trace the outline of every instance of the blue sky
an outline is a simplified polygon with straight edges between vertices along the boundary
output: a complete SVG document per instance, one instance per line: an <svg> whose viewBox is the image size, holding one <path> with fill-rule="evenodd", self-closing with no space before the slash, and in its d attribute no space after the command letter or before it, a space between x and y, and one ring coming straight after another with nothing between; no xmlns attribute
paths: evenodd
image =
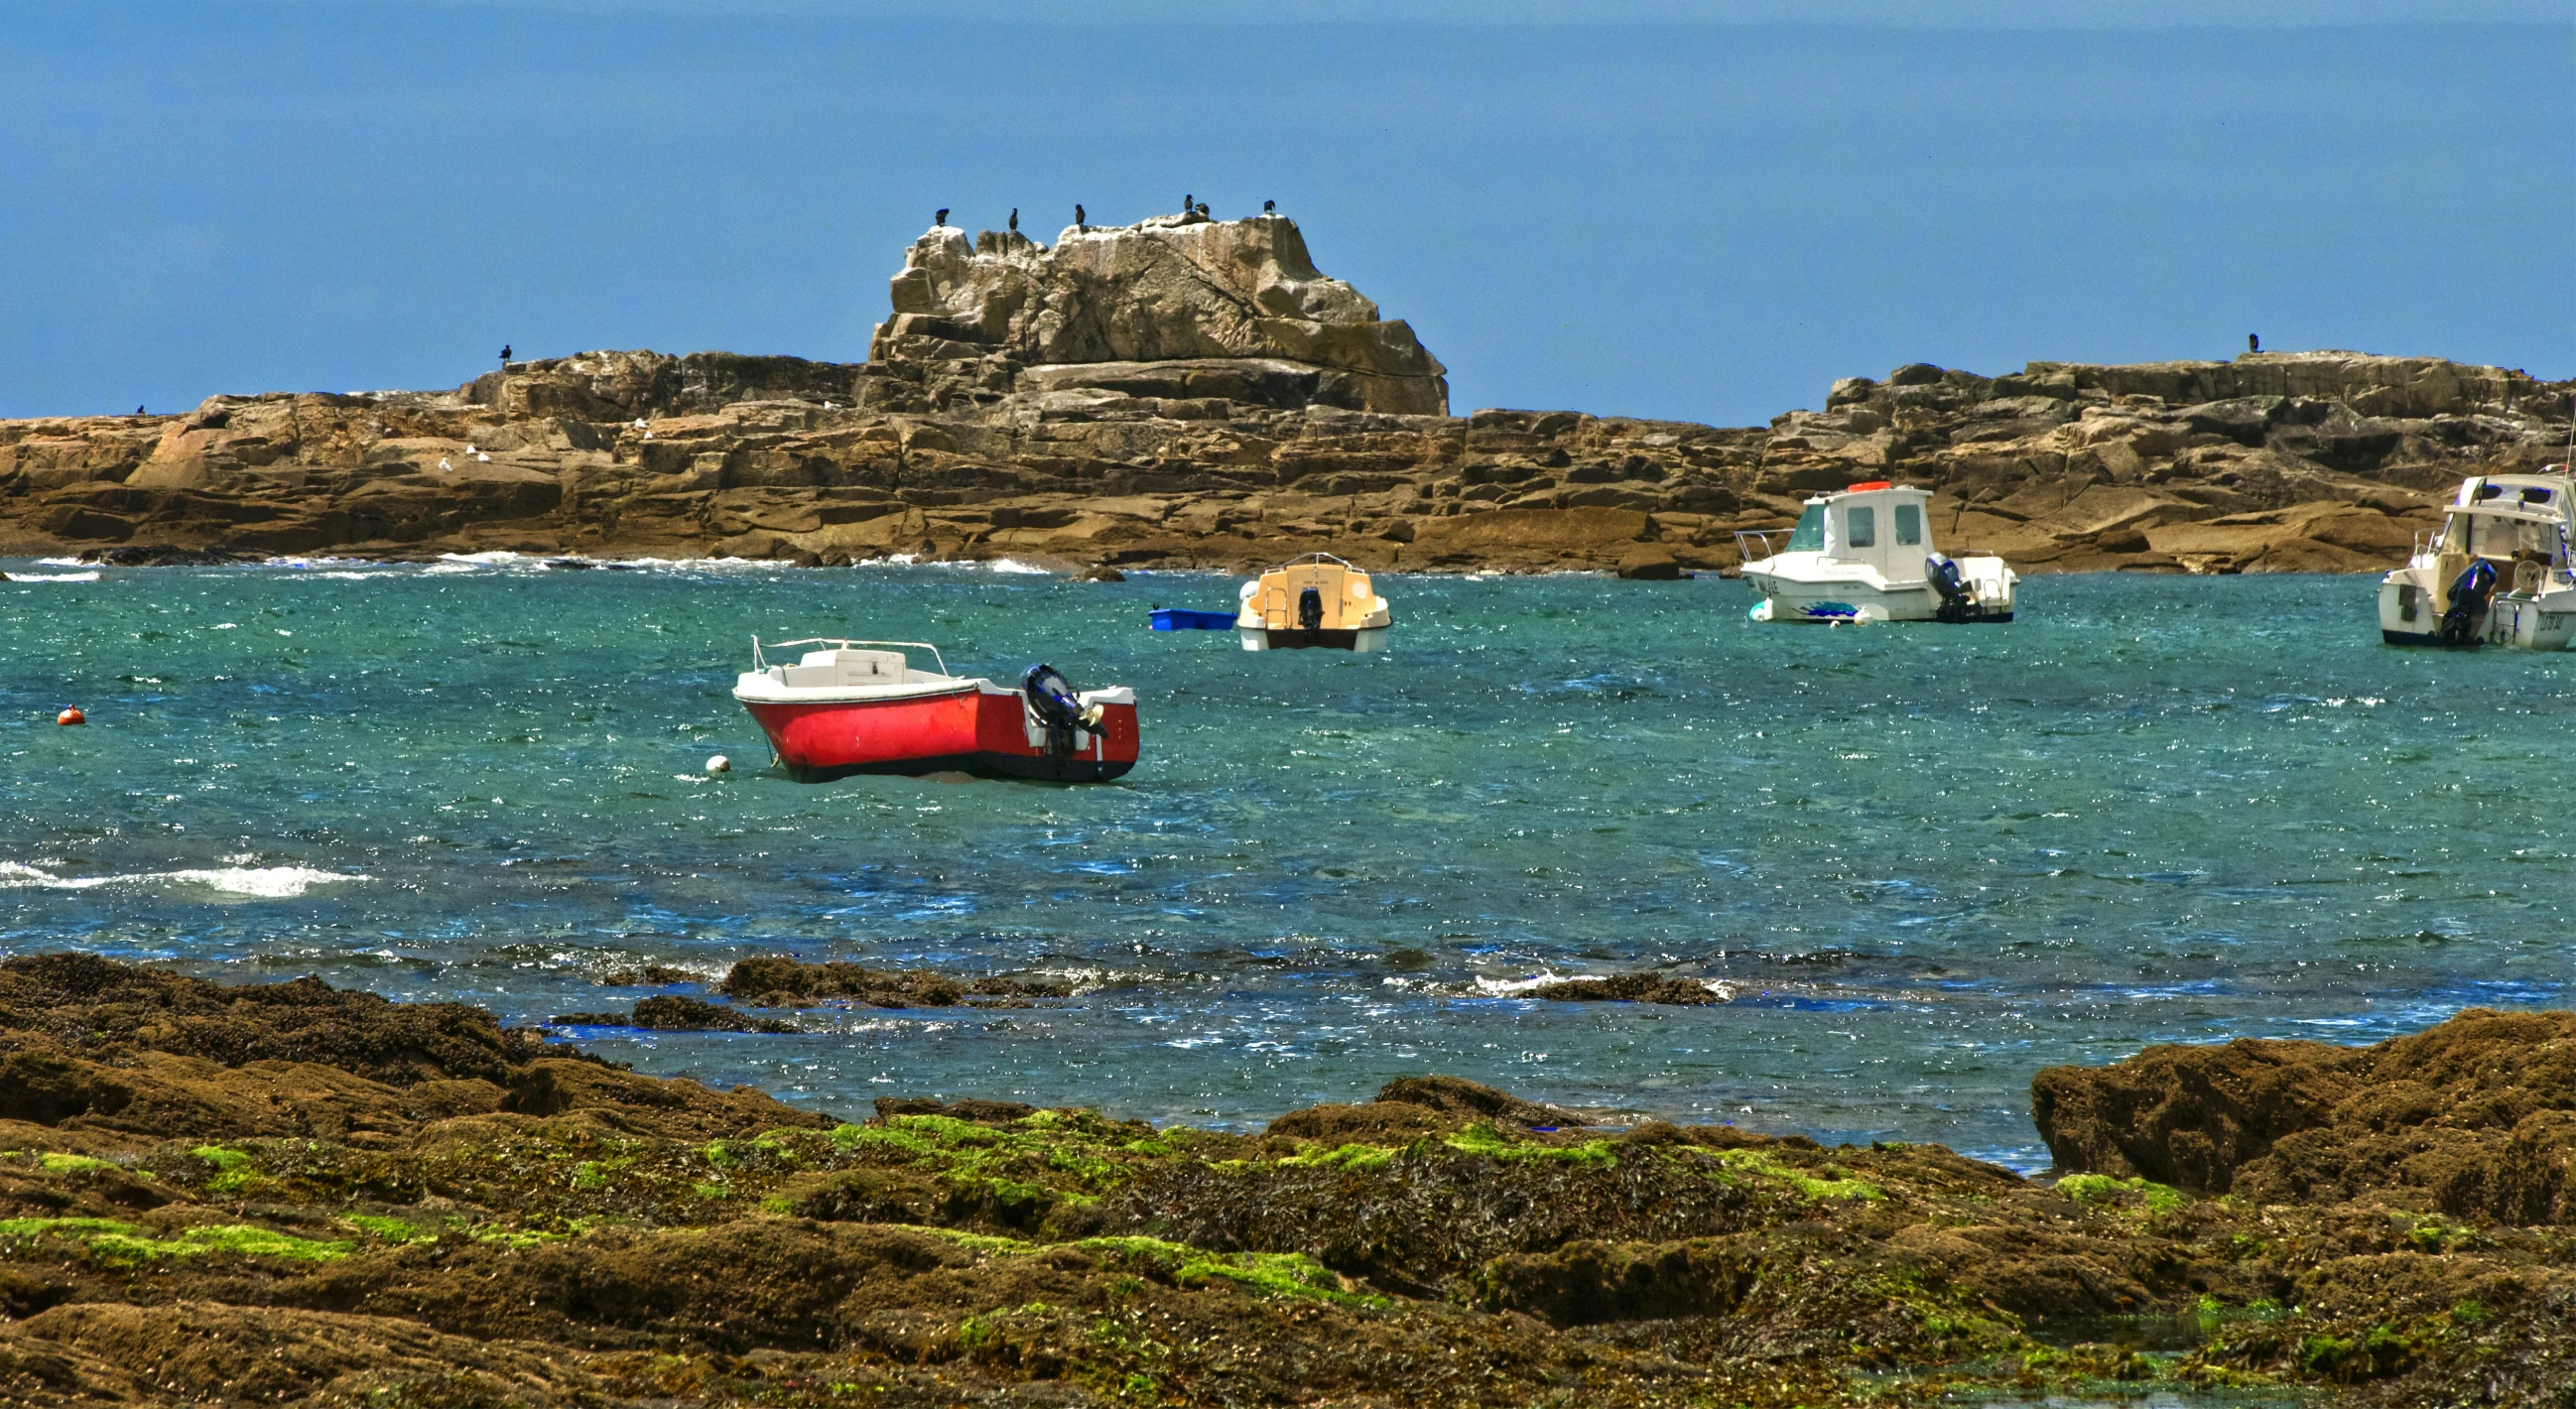
<svg viewBox="0 0 2576 1409"><path fill-rule="evenodd" d="M1993 373L2033 360L2228 357L2258 331L2267 345L2432 354L2576 376L2576 28L2559 9L2479 0L2029 5L2012 0L1554 4L1554 0L1279 0L1251 11L1168 0L947 3L288 0L107 6L17 0L0 21L0 416L181 408L215 392L456 385L489 366L503 341L532 356L607 346L862 358L904 246L942 205L967 227L999 227L1013 205L1047 239L1082 201L1098 223L1174 210L1185 190L1232 216L1274 199L1301 223L1320 264L1411 322L1451 370L1454 406L1558 407L1745 424L1821 400L1829 380L1923 359Z"/></svg>

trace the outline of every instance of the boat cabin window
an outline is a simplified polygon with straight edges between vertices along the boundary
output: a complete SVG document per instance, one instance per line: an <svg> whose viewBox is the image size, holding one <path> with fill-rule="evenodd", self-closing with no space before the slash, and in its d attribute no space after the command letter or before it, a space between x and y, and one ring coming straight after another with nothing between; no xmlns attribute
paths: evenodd
<svg viewBox="0 0 2576 1409"><path fill-rule="evenodd" d="M1824 505L1811 503L1805 507L1800 519L1789 539L1784 552L1821 551L1823 547Z"/></svg>
<svg viewBox="0 0 2576 1409"><path fill-rule="evenodd" d="M2445 543L2447 550L2490 559L2556 561L2561 549L2557 524L2485 514L2455 514Z"/></svg>
<svg viewBox="0 0 2576 1409"><path fill-rule="evenodd" d="M1893 519L1896 544L1902 546L1919 546L1922 541L1922 510L1920 505L1907 503L1894 506Z"/></svg>
<svg viewBox="0 0 2576 1409"><path fill-rule="evenodd" d="M1846 510L1846 546L1850 548L1866 548L1876 546L1874 508L1865 506L1853 506Z"/></svg>

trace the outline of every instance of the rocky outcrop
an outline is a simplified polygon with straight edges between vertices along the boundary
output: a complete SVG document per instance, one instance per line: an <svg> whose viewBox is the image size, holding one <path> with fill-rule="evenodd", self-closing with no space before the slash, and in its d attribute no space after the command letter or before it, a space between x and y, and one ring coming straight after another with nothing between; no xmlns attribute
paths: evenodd
<svg viewBox="0 0 2576 1409"><path fill-rule="evenodd" d="M2260 1203L2335 1201L2371 1196L2410 1200L2451 1215L2519 1225L2576 1222L2576 1190L2568 1168L2576 1155L2576 1014L2469 1011L2424 1032L2358 1050L2305 1041L2240 1040L2217 1046L2158 1046L2108 1068L2053 1067L2040 1071L2033 1084L2035 1122L2062 1169L2144 1177L2205 1193L2235 1192Z"/></svg>
<svg viewBox="0 0 2576 1409"><path fill-rule="evenodd" d="M1383 320L1376 304L1315 268L1296 223L1276 214L1220 223L1192 213L1120 227L1068 226L1052 249L1014 232L983 232L970 244L963 230L939 225L915 240L891 285L892 317L876 329L860 391L861 404L888 410L1083 409L1136 397L1296 408L1318 405L1389 414L1446 415L1445 370L1402 320Z"/></svg>
<svg viewBox="0 0 2576 1409"><path fill-rule="evenodd" d="M2371 1050L2285 1044L2193 1050L2272 1142L2236 1166L2238 1197L2207 1198L2132 1175L2029 1180L1931 1144L1847 1145L1651 1119L1611 1125L1453 1075L1403 1077L1366 1102L1285 1111L1261 1133L1167 1126L1004 1099L883 1095L868 1120L616 1068L454 1004L403 1005L315 982L225 987L81 956L0 962L0 1053L132 1098L115 1108L20 1099L0 1121L0 1397L17 1406L171 1403L890 1406L977 1404L1812 1406L2202 1397L2334 1404L2564 1406L2576 1373L2576 1246L2563 1202L2439 1204L2419 1152L2536 1130L2572 1102L2566 1048L2576 1014L2472 1014ZM2161 1049L2090 1075L2146 1102L2086 1107L2115 1144L2151 1109L2170 1131L2207 1123L2171 1098L2192 1059ZM2255 1183L2303 1139L2338 1130L2350 1178ZM2487 1145L2490 1178L2539 1186L2561 1146L2539 1140L2534 1164ZM2326 1085L2273 1084L2255 1068L2333 1073ZM817 1032L764 1039L777 1054L843 1039Z"/></svg>
<svg viewBox="0 0 2576 1409"><path fill-rule="evenodd" d="M2463 475L2564 459L2572 387L2497 368L2339 352L2250 354L2231 361L2105 366L2043 362L1997 377L1919 364L1834 384L1821 411L1794 411L1745 429L1529 409L1447 415L1444 371L1401 323L1314 267L1292 222L1167 219L1067 232L1051 250L1015 234L935 229L912 246L865 365L714 353L598 352L511 364L452 391L214 396L188 415L0 421L0 553L83 552L143 563L324 552L392 558L459 551L739 557L818 565L886 558L1010 558L1073 570L1137 565L1244 569L1320 548L1372 569L1602 570L1647 580L1736 567L1738 532L1785 528L1810 492L1882 477L1928 486L1943 548L2002 554L2023 571L2364 571L2395 565Z"/></svg>
<svg viewBox="0 0 2576 1409"><path fill-rule="evenodd" d="M2182 362L2111 366L2033 362L2020 373L1992 378L1920 364L1897 369L1883 382L1857 377L1835 383L1823 413L1794 412L1775 420L1763 477L1770 490L1815 489L1860 471L1934 485L1946 492L1934 509L1949 538L2003 554L2025 569L2117 567L2189 571L2359 571L2394 564L2464 475L2567 460L2571 382L2540 382L2521 372L2428 359L2317 352L2248 354L2229 362Z"/></svg>

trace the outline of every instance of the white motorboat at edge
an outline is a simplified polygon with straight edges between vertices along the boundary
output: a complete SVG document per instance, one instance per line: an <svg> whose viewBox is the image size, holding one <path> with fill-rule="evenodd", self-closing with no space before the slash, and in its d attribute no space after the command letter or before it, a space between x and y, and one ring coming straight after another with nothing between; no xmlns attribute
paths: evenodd
<svg viewBox="0 0 2576 1409"><path fill-rule="evenodd" d="M2570 528L2576 521L2576 480L2564 464L2544 466L2540 473L2503 473L2465 478L2440 527L2418 534L2406 565L2385 575L2379 587L2378 608L2383 640L2388 644L2454 646L2497 644L2528 650L2566 650L2576 635L2576 563L2571 563Z"/></svg>

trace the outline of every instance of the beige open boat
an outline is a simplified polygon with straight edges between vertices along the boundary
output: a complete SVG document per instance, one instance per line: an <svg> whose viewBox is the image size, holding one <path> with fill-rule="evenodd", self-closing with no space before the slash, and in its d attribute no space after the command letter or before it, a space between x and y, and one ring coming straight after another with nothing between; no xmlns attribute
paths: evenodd
<svg viewBox="0 0 2576 1409"><path fill-rule="evenodd" d="M1264 573L1240 589L1241 606L1236 625L1244 650L1321 648L1369 651L1385 649L1391 615L1387 602L1375 592L1368 574L1329 554L1317 553Z"/></svg>

